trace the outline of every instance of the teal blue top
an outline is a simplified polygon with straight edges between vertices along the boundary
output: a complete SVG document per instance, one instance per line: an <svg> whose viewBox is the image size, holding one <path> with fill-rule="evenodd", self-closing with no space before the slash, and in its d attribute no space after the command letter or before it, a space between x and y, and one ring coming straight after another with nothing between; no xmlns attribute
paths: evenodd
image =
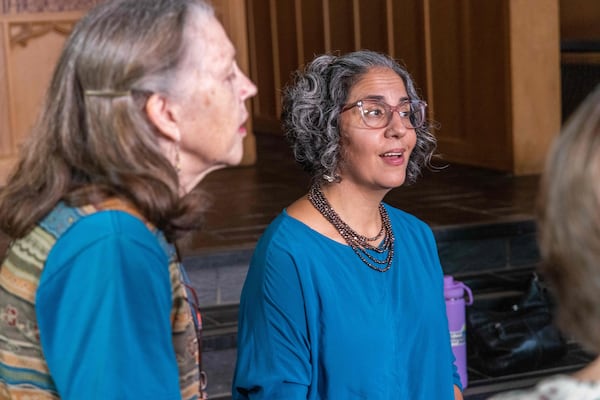
<svg viewBox="0 0 600 400"><path fill-rule="evenodd" d="M139 219L121 211L104 211L82 218L62 235L51 250L44 268L36 296L36 310L44 356L62 399L180 399L179 372L172 340L171 319L172 291L168 267L169 258L158 239Z"/></svg>
<svg viewBox="0 0 600 400"><path fill-rule="evenodd" d="M443 275L433 235L429 227L415 217L386 205L395 237L395 254L392 269L383 273L372 270L362 262L350 247L329 239L288 215L285 210L275 219L262 236L255 250L241 296L239 320L237 364L232 389L233 399L292 399L454 400L453 385L460 385L451 348L443 292Z"/></svg>

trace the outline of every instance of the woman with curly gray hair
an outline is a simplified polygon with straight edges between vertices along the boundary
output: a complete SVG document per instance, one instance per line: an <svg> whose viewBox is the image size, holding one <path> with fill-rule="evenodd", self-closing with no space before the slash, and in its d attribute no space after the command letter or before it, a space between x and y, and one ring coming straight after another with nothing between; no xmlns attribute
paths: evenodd
<svg viewBox="0 0 600 400"><path fill-rule="evenodd" d="M433 399L440 400L463 399L451 349L443 295L443 276L432 232L427 225L413 216L383 203L384 196L392 189L415 181L423 167L429 166L436 143L426 121L426 103L420 99L408 72L389 57L372 51L358 51L341 56L325 55L316 57L303 71L299 71L283 96L283 126L297 160L312 177L312 186L307 194L286 208L269 226L256 247L243 290L240 305L237 363L232 391L234 399Z"/></svg>

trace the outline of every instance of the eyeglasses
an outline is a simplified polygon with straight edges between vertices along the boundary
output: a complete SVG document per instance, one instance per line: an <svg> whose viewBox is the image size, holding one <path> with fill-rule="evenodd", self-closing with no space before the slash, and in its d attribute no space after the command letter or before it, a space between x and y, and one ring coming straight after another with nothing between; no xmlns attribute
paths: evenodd
<svg viewBox="0 0 600 400"><path fill-rule="evenodd" d="M414 129L422 127L425 122L425 111L427 106L426 102L419 100L403 100L397 106L392 106L382 101L371 99L361 99L354 103L346 105L342 109L342 113L355 107L359 108L361 117L366 126L373 129L387 127L391 122L394 112L397 112L404 127L408 129Z"/></svg>

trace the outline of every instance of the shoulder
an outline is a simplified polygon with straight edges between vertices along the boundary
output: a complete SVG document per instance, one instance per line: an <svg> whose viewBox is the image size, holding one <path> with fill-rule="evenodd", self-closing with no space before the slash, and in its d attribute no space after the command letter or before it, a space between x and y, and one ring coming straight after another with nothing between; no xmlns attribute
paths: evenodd
<svg viewBox="0 0 600 400"><path fill-rule="evenodd" d="M388 204L383 203L390 218L392 225L395 230L400 229L411 231L411 232L433 237L432 231L429 225L417 217L404 211L393 207Z"/></svg>
<svg viewBox="0 0 600 400"><path fill-rule="evenodd" d="M57 292L69 290L76 298L82 290L112 290L126 284L134 292L138 290L155 290L155 297L170 302L171 294L169 272L169 266L175 252L169 253L168 247L139 219L123 211L108 210L82 216L72 222L71 226L60 235L51 249L44 264L37 293L39 298L52 298Z"/></svg>
<svg viewBox="0 0 600 400"><path fill-rule="evenodd" d="M588 381L582 381L566 375L558 375L541 381L536 387L536 393L543 395L550 399L564 399L569 398L594 399L600 398L600 382L596 381L592 382ZM574 396L576 394L579 396Z"/></svg>
<svg viewBox="0 0 600 400"><path fill-rule="evenodd" d="M314 233L319 233L312 227L311 227L307 220L303 218L298 218L296 214L291 214L287 208L282 210L268 226L262 235L269 240L276 238L288 240L299 235L304 236L310 236ZM292 241L286 244L291 245L297 241Z"/></svg>
<svg viewBox="0 0 600 400"><path fill-rule="evenodd" d="M254 250L251 262L251 268L258 268L266 273L270 271L280 274L296 275L293 271L297 271L300 265L304 273L308 273L308 266L333 256L333 252L340 245L307 225L303 222L290 216L284 209L271 223L260 238Z"/></svg>
<svg viewBox="0 0 600 400"><path fill-rule="evenodd" d="M302 247L307 245L307 238L310 228L300 221L290 216L284 209L267 227L261 236L255 249L255 253L267 252L270 253L285 253L294 252L297 248Z"/></svg>
<svg viewBox="0 0 600 400"><path fill-rule="evenodd" d="M65 234L74 230L82 230L82 227L89 228L99 228L101 232L92 231L88 234L101 233L107 230L120 231L131 229L146 231L150 230L142 220L138 217L129 212L123 210L109 209L103 210L97 209L91 206L86 206L79 208L68 206L60 202L42 219L38 225L52 235L58 238Z"/></svg>
<svg viewBox="0 0 600 400"><path fill-rule="evenodd" d="M423 221L417 217L407 212L394 207L386 203L383 203L391 219L398 222L419 227L428 228L428 225Z"/></svg>
<svg viewBox="0 0 600 400"><path fill-rule="evenodd" d="M564 375L557 375L540 381L533 389L527 390L512 391L496 395L490 398L490 400L561 400L573 398L582 399L597 399L600 394L600 383L596 382L585 382L577 380L572 377Z"/></svg>
<svg viewBox="0 0 600 400"><path fill-rule="evenodd" d="M131 240L140 244L153 246L159 244L159 239L158 232L153 232L147 227L145 223L138 218L126 212L117 210L103 210L90 215L84 215L70 226L68 230L64 232L62 238L68 238L79 241L94 241L109 237L117 237Z"/></svg>
<svg viewBox="0 0 600 400"><path fill-rule="evenodd" d="M141 257L152 258L162 264L174 256L174 250L163 240L160 231L153 231L140 219L126 212L117 210L105 210L86 214L71 208L70 214L78 211L79 215L71 214L66 218L57 218L57 213L52 213L56 221L51 221L47 218L41 223L41 227L56 237L56 241L49 255L49 259L52 263L61 265L69 262L75 258L83 256L87 253L92 252L101 253L105 259L112 255L119 255L123 257ZM68 214L58 214L65 217Z"/></svg>

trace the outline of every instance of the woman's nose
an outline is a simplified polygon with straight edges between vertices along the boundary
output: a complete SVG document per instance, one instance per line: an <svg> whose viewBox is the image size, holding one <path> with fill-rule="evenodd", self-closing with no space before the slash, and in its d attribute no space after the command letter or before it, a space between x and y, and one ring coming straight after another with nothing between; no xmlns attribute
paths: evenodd
<svg viewBox="0 0 600 400"><path fill-rule="evenodd" d="M386 136L396 136L400 137L405 135L408 129L405 125L406 121L403 121L403 118L398 111L393 111L391 114L391 119L386 130Z"/></svg>
<svg viewBox="0 0 600 400"><path fill-rule="evenodd" d="M245 100L256 95L257 93L257 88L255 84L243 73L241 73L242 77L242 96L243 100Z"/></svg>

